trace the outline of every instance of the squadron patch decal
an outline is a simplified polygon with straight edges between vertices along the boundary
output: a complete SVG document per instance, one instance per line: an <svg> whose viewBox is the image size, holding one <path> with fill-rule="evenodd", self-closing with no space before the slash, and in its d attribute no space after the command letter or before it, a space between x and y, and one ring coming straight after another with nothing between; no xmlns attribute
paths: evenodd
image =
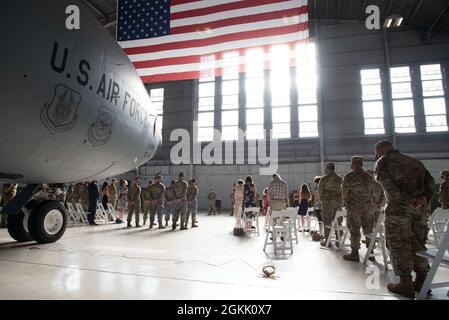
<svg viewBox="0 0 449 320"><path fill-rule="evenodd" d="M82 99L80 94L72 89L61 84L57 84L55 88L53 97L50 103L45 103L41 108L41 112L40 117L42 122L52 135L54 134L68 131L76 125L79 116L78 113L78 107Z"/></svg>
<svg viewBox="0 0 449 320"><path fill-rule="evenodd" d="M103 106L98 109L98 113L96 121L89 126L87 137L93 147L96 147L107 143L111 137L112 133L112 128L116 118L116 116L114 112L106 107Z"/></svg>

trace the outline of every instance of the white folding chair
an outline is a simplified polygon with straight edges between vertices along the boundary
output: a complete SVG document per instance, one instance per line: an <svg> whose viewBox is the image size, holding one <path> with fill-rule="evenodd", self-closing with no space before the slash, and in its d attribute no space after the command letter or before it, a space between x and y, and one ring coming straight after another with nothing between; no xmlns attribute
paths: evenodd
<svg viewBox="0 0 449 320"><path fill-rule="evenodd" d="M432 282L439 267L442 262L445 266L449 266L449 222L447 222L445 228L444 232L437 248L428 249L427 251L419 252L418 251L417 255L432 260L432 264L422 287L418 295L417 299L422 300L427 296L428 290L432 288L436 288L449 287L449 282L436 283L432 284Z"/></svg>
<svg viewBox="0 0 449 320"><path fill-rule="evenodd" d="M342 210L337 210L336 214L331 226L324 226L331 229L326 243L326 247L328 247L330 243L335 246L337 242L339 244L338 249L341 250L344 246L347 247L351 246L344 244L347 237L349 231L347 227L347 220L346 222L347 213L346 209L340 209Z"/></svg>
<svg viewBox="0 0 449 320"><path fill-rule="evenodd" d="M77 213L73 206L73 204L69 202L66 203L66 204L69 221L68 220L69 224L75 224L79 223L79 218Z"/></svg>
<svg viewBox="0 0 449 320"><path fill-rule="evenodd" d="M449 209L447 209L437 208L433 213L430 219L429 218L429 223L430 227L429 228L432 234L433 238L433 243L437 248L441 242L444 235L444 228L449 220Z"/></svg>
<svg viewBox="0 0 449 320"><path fill-rule="evenodd" d="M389 258L389 252L386 246L385 229L384 220L385 222L385 214L382 210L377 221L375 229L373 233L369 235L364 235L370 238L370 242L366 253L364 259L363 264L367 264L369 257L374 256L374 257L382 254L383 258L385 271L388 271L388 264L391 264L391 260ZM372 253L376 246L376 243L378 243L383 253Z"/></svg>
<svg viewBox="0 0 449 320"><path fill-rule="evenodd" d="M257 234L258 237L259 235L259 222L260 208L258 207L247 207L249 208L244 208L243 217L242 219L245 231L247 235L253 234ZM251 226L253 226L253 222L255 222L255 227L254 229L250 227L248 230L247 225L249 225L249 222L251 222ZM251 211L252 213L249 218L246 213L250 213Z"/></svg>
<svg viewBox="0 0 449 320"><path fill-rule="evenodd" d="M98 212L101 218L101 220L105 221L105 222L109 221L109 218L108 213L105 209L103 205L104 204L99 203L97 207L98 207L97 212L99 209L99 212Z"/></svg>
<svg viewBox="0 0 449 320"><path fill-rule="evenodd" d="M85 212L81 204L82 203L75 203L75 209L77 212L79 217L79 221L82 223L88 223L87 214L89 214Z"/></svg>
<svg viewBox="0 0 449 320"><path fill-rule="evenodd" d="M293 224L291 229L291 233L292 241L295 241L297 245L298 243L298 229L296 221L297 219L297 208L289 207L286 209L286 213L285 216L288 217L288 220L284 220L284 223L288 223L290 224L292 220L293 222Z"/></svg>
<svg viewBox="0 0 449 320"><path fill-rule="evenodd" d="M112 204L110 203L108 203L108 207L107 209L108 213L112 219L111 221L115 221L116 219L116 212Z"/></svg>
<svg viewBox="0 0 449 320"><path fill-rule="evenodd" d="M269 244L273 246L275 255L277 255L278 251L285 252L285 250L290 250L290 253L293 254L293 244L292 233L295 223L296 216L293 216L285 210L279 211L272 211L269 221L269 231L267 232L263 250L266 254L266 249Z"/></svg>

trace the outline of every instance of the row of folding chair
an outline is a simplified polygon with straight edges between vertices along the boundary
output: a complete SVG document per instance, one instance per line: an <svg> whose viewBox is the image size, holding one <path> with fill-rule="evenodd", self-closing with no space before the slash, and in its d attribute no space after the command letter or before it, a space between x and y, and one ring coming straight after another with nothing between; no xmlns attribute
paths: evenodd
<svg viewBox="0 0 449 320"><path fill-rule="evenodd" d="M83 207L82 207L81 203L71 203L66 203L69 220L69 225L87 224L88 220L87 215L91 213L84 211ZM115 211L112 205L108 203L108 207L106 210L100 202L97 206L96 214L95 218L97 222L106 222L115 220Z"/></svg>

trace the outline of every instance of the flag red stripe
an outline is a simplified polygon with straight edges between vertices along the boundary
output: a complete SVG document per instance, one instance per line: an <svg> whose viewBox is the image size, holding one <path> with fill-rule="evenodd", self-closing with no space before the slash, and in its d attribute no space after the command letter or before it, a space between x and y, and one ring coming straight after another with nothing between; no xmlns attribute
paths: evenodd
<svg viewBox="0 0 449 320"><path fill-rule="evenodd" d="M159 82L174 81L181 80L196 79L200 77L200 72L198 71L193 71L191 72L170 73L168 74L160 74L148 76L145 76L141 77L142 81L145 83L154 83Z"/></svg>
<svg viewBox="0 0 449 320"><path fill-rule="evenodd" d="M128 48L124 49L125 53L130 55L157 52L169 50L208 46L226 42L257 38L281 35L308 30L308 21L296 25L255 30L218 36L205 39L181 41L177 42L160 44L156 45Z"/></svg>
<svg viewBox="0 0 449 320"><path fill-rule="evenodd" d="M200 63L203 55L192 55L190 56L186 56L180 57L159 59L155 60L140 61L132 63L136 69L149 68L164 66L177 65ZM215 53L217 60L221 58L223 54L230 52L234 52L238 51L240 58L244 57L247 50L258 48L263 48L264 52L268 52L272 45L266 45L264 46L255 46L238 49L226 50ZM282 43L277 44L280 45L290 45L291 49L296 45L300 43L308 41L309 40L303 40L301 41L288 42ZM217 56L219 53L220 57Z"/></svg>
<svg viewBox="0 0 449 320"><path fill-rule="evenodd" d="M197 0L171 0L170 3L171 7L172 6L183 4L195 2L199 1Z"/></svg>
<svg viewBox="0 0 449 320"><path fill-rule="evenodd" d="M307 13L307 6L303 6L303 7L270 12L252 15L248 16L231 18L219 20L211 22L192 25L170 28L170 35L192 32L219 28L234 25L275 19L284 18Z"/></svg>
<svg viewBox="0 0 449 320"><path fill-rule="evenodd" d="M291 1L292 0L260 0L256 1L252 0L241 1L212 6L199 9L190 10L178 12L169 15L171 20L187 18L198 16L202 16L215 13L232 10L253 7L269 4Z"/></svg>

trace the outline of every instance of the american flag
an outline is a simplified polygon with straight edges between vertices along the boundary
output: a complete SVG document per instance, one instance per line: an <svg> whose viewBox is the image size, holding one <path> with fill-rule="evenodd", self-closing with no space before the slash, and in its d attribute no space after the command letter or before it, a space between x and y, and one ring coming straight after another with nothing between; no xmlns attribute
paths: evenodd
<svg viewBox="0 0 449 320"><path fill-rule="evenodd" d="M144 83L148 83L201 78L207 71L216 76L222 75L223 55L230 52L239 52L239 67L241 70L245 63L245 53L248 49L263 48L267 53L272 45L287 44L293 50L295 45L308 39L308 13L307 0L118 0L117 40L135 66ZM270 67L267 57L266 69Z"/></svg>

